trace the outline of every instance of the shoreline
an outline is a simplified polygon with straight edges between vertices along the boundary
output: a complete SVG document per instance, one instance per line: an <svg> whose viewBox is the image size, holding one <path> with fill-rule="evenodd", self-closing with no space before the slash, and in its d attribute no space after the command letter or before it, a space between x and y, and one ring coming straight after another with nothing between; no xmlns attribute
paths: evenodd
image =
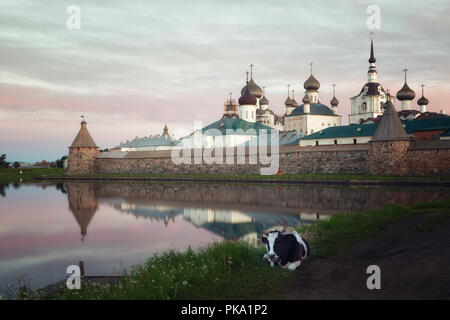
<svg viewBox="0 0 450 320"><path fill-rule="evenodd" d="M254 247L241 241L231 241L210 244L198 250L189 249L182 251L169 250L150 256L145 262L124 270L122 275L112 276L85 276L86 284L81 290L67 290L64 286L65 280L51 284L36 291L27 293L21 298L42 299L202 299L208 297L214 299L265 299L294 298L302 292L295 292L292 296L292 281L306 282L305 277L308 273L316 274L311 270L319 266L326 269L327 265L344 255L344 260L353 263L357 260L345 258L348 254L355 255L358 247L365 246L368 251L375 250L380 243L379 238L387 231L394 228L394 235L404 242L409 243L406 233L395 231L399 224L405 226L410 236L429 234L430 241L441 235L440 231L436 229L445 221L450 222L450 199L442 201L426 202L408 206L388 205L382 209L353 213L344 212L325 221L320 221L312 225L299 226L296 230L308 239L311 245L311 256L300 269L300 272L293 272L278 268L272 268L260 258L266 250L261 246ZM317 276L323 282L320 286L333 286L326 277L320 278L326 271ZM315 285L310 288L319 297L323 295L321 289L313 290ZM402 256L392 255L393 262L401 260ZM260 294L272 287L270 295ZM388 240L387 247L391 249L391 244ZM205 281L211 285L205 287ZM414 260L416 256L412 250Z"/></svg>
<svg viewBox="0 0 450 320"><path fill-rule="evenodd" d="M271 178L264 179L260 178L220 178L212 176L208 178L202 177L156 177L124 176L101 177L97 176L42 176L33 178L37 181L150 181L173 182L205 182L224 183L228 182L233 183L277 184L326 185L353 186L437 186L450 187L450 180L426 180L426 177L421 178L413 177L402 177L397 180L391 176L386 179L347 179L331 178L327 179L319 178L300 179L280 178L275 179Z"/></svg>

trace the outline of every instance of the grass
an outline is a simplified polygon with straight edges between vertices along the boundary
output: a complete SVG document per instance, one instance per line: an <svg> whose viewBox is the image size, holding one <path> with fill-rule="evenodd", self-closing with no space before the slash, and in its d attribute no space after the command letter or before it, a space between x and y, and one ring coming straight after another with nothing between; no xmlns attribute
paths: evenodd
<svg viewBox="0 0 450 320"><path fill-rule="evenodd" d="M264 247L255 247L242 242L214 243L195 251L191 249L182 252L170 250L150 257L145 263L135 266L124 272L117 282L107 285L96 285L84 287L80 290L69 290L65 289L50 296L41 296L38 291L28 295L22 294L21 298L70 299L237 299L253 299L268 291L281 292L284 285L294 273L278 268L271 268L261 258L265 251ZM424 224L417 227L417 232L425 232L445 219L450 219L450 198L449 200L416 204L406 207L390 205L382 209L333 215L329 220L321 221L311 225L299 226L298 231L307 238L311 246L311 257L306 262L319 258L323 258L350 250L356 243L369 239L382 231L393 223L420 215L427 217Z"/></svg>
<svg viewBox="0 0 450 320"><path fill-rule="evenodd" d="M72 177L86 178L127 179L125 178L152 179L199 179L212 180L216 179L223 180L270 180L325 180L371 180L394 181L450 181L450 175L424 176L382 176L355 174L326 173L296 174L288 174L264 176L257 174L174 174L172 173L152 174L143 173L141 174L109 173L107 174L77 175ZM61 175L57 174L48 176L50 177L56 178Z"/></svg>
<svg viewBox="0 0 450 320"><path fill-rule="evenodd" d="M257 295L265 288L276 285L280 280L288 275L288 271L277 268L271 268L261 258L264 252L264 248L257 248L242 242L225 242L211 244L197 251L191 249L181 252L171 250L151 257L144 263L133 267L124 273L120 280L109 285L95 285L77 290L64 290L56 295L46 298L67 299L216 299L231 299L251 297Z"/></svg>
<svg viewBox="0 0 450 320"><path fill-rule="evenodd" d="M0 183L5 184L10 183L29 182L33 181L34 178L49 175L63 175L64 173L63 169L56 168L42 169L36 168L38 169L22 169L6 168L2 168L0 171Z"/></svg>
<svg viewBox="0 0 450 320"><path fill-rule="evenodd" d="M311 245L311 259L324 258L350 249L358 242L365 240L378 233L393 223L412 217L419 215L425 215L426 221L421 225L417 226L415 231L432 231L435 225L444 219L450 218L450 200L440 201L415 204L407 207L395 205L388 205L382 209L359 212L345 213L334 215L328 220L324 221L320 221L312 225L304 226L299 227L297 231L305 236L309 241Z"/></svg>

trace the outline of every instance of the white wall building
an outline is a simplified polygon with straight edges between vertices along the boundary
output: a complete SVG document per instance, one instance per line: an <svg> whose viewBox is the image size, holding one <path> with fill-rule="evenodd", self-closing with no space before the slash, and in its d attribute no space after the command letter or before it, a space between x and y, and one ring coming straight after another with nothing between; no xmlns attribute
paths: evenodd
<svg viewBox="0 0 450 320"><path fill-rule="evenodd" d="M351 113L349 116L349 124L356 124L369 118L375 118L383 114L383 109L382 107L387 100L387 94L379 82L378 84L378 77L375 64L376 60L374 56L373 39L371 41L371 49L369 61L368 82L364 85L359 94L351 98Z"/></svg>

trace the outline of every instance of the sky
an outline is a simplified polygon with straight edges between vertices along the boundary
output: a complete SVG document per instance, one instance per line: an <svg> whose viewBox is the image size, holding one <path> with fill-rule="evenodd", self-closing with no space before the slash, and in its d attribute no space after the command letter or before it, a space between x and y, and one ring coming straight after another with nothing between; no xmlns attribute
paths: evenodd
<svg viewBox="0 0 450 320"><path fill-rule="evenodd" d="M168 0L162 1L134 0L125 1L113 0L2 0L0 4L0 154L7 153L7 161L28 161L54 160L66 154L79 129L81 114L86 117L89 131L100 148L109 148L129 139L161 133L165 123L172 132L176 129L194 127L194 121L200 121L205 125L218 120L223 112L223 103L231 91L236 99L245 83L245 72L254 64L253 77L258 86L265 86L270 109L283 115L288 83L296 92L296 100L300 101L304 92L303 83L309 75L309 63L313 62L313 73L320 82L319 100L328 105L332 97L332 85L336 83L336 95L343 124L347 124L351 97L359 93L367 79L370 38L369 33L373 31L379 83L386 89L396 93L403 85L404 75L401 70L408 67L408 84L417 94L412 106L418 109L416 101L421 96L420 85L425 83L425 96L431 101L427 110L438 112L442 109L449 114L450 88L450 1L371 1L229 0ZM366 11L371 4L380 7L380 29L370 31L366 23L370 15ZM80 29L69 29L67 7L77 5L80 9Z"/></svg>

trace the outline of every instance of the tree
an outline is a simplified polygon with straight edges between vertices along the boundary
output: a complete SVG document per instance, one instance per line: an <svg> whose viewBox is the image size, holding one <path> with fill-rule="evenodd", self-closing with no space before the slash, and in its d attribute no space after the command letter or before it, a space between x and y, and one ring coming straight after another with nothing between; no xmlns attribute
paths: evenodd
<svg viewBox="0 0 450 320"><path fill-rule="evenodd" d="M64 166L64 162L68 157L65 155L60 158L61 159L56 160L56 167L59 168L63 168Z"/></svg>
<svg viewBox="0 0 450 320"><path fill-rule="evenodd" d="M0 157L0 168L8 168L9 166L9 162L6 161L6 154L2 154Z"/></svg>
<svg viewBox="0 0 450 320"><path fill-rule="evenodd" d="M16 160L13 164L13 167L17 169L18 168L20 167L20 163L17 161Z"/></svg>

